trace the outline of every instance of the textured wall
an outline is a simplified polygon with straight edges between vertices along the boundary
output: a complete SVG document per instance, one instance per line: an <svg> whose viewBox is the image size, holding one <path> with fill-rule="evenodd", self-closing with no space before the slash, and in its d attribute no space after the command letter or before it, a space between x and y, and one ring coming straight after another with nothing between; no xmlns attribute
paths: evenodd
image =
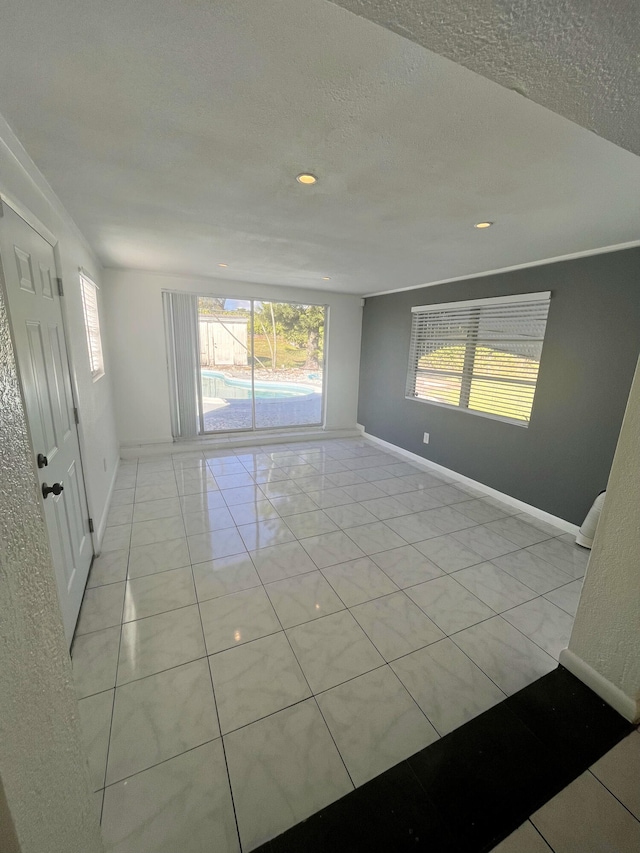
<svg viewBox="0 0 640 853"><path fill-rule="evenodd" d="M463 0L331 0L336 4L391 30L508 88L516 90L532 100L629 150L640 154L640 125L636 119L640 110L640 88L638 84L638 45L640 41L640 4L635 0L482 0L476 3Z"/></svg>
<svg viewBox="0 0 640 853"><path fill-rule="evenodd" d="M88 772L80 740L79 719L44 522L37 497L32 461L1 284L0 289L0 438L2 481L0 504L0 817L8 806L16 833L12 840L9 825L0 831L1 850L16 850L15 835L19 841L21 853L99 853L103 849L89 785Z"/></svg>
<svg viewBox="0 0 640 853"><path fill-rule="evenodd" d="M571 651L630 698L635 705L635 722L640 721L640 526L638 515L640 503L640 371L638 369L632 388L609 481L607 494L594 544L569 646Z"/></svg>
<svg viewBox="0 0 640 853"><path fill-rule="evenodd" d="M638 248L366 299L364 308L358 420L370 433L571 522L580 524L597 493L605 488L640 347L640 294L638 283L640 268L640 248ZM548 290L553 292L531 423L528 428L404 398L413 306ZM422 444L423 431L430 432L430 445Z"/></svg>

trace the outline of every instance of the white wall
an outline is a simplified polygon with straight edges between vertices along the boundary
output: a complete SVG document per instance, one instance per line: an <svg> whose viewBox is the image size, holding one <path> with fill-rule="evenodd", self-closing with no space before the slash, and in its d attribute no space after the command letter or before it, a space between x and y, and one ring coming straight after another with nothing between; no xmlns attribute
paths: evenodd
<svg viewBox="0 0 640 853"><path fill-rule="evenodd" d="M117 465L118 452L112 392L111 365L106 353L106 375L94 383L90 373L78 271L81 266L101 285L102 269L90 247L44 178L24 150L4 119L0 115L0 193L36 217L59 241L56 252L59 273L63 279L65 293L63 303L72 376L80 420L80 436L84 471L90 514L97 532L103 531L108 500ZM103 336L109 339L104 317L104 294L101 289L99 296Z"/></svg>
<svg viewBox="0 0 640 853"><path fill-rule="evenodd" d="M607 493L596 535L568 649L561 653L560 661L632 722L640 722L640 383L640 366L632 386L607 488Z"/></svg>
<svg viewBox="0 0 640 853"><path fill-rule="evenodd" d="M110 361L114 382L118 438L123 446L172 440L162 298L162 290L175 290L206 295L329 304L329 324L326 338L327 374L326 429L354 428L356 423L362 309L360 297L303 289L183 276L172 276L140 271L104 270L107 323L110 329Z"/></svg>

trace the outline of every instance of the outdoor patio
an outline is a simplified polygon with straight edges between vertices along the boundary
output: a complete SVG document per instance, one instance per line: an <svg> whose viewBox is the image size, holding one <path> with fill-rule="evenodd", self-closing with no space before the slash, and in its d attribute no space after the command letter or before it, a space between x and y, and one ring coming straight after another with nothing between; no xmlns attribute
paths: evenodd
<svg viewBox="0 0 640 853"><path fill-rule="evenodd" d="M256 428L273 428L322 423L322 394L312 392L309 396L277 399L255 399ZM252 424L252 400L231 400L227 404L204 414L204 427L206 432L219 431L228 431L236 429L250 429Z"/></svg>

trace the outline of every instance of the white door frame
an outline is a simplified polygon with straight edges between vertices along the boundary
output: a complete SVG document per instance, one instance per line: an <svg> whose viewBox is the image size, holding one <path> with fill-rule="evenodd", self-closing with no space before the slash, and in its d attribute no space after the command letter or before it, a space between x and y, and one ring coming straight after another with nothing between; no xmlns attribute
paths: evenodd
<svg viewBox="0 0 640 853"><path fill-rule="evenodd" d="M56 276L61 278L59 240L34 214L13 198L4 192L0 191L0 219L2 215L2 206L5 205L10 208L48 243L53 249ZM78 390L71 349L69 342L67 310L66 302L62 294L60 301L63 329L66 341L67 363L74 409L77 410ZM89 516L93 518L93 512L89 502L89 498L84 471L84 462L85 450L83 436L76 422L76 431L78 439L81 481ZM91 543L94 556L98 553L96 532L94 523L94 530L90 531ZM8 309L9 328L13 337L13 331L11 313ZM18 365L16 364L22 393L22 379ZM30 430L28 430L30 446L34 452Z"/></svg>

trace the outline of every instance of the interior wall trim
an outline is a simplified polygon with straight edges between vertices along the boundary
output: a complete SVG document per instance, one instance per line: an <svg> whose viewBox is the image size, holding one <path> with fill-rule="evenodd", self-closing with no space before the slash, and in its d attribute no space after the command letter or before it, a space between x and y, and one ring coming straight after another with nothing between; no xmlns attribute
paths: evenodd
<svg viewBox="0 0 640 853"><path fill-rule="evenodd" d="M595 693L621 715L635 725L640 722L640 703L629 696L602 675L571 650L567 648L561 651L559 659L560 664L591 689Z"/></svg>
<svg viewBox="0 0 640 853"><path fill-rule="evenodd" d="M397 288L365 294L363 298L367 298L420 289L433 286L495 275L518 270L547 265L592 256L620 251L640 246L640 239L598 248L585 250L555 257L526 262L480 272L466 274L450 278L433 281L405 287Z"/></svg>
<svg viewBox="0 0 640 853"><path fill-rule="evenodd" d="M2 205L5 204L9 207L32 228L53 248L58 244L58 239L43 223L22 204L5 193L0 191L0 216L2 216Z"/></svg>
<svg viewBox="0 0 640 853"><path fill-rule="evenodd" d="M364 437L410 459L417 464L428 469L437 471L455 480L480 489L504 503L549 523L568 533L574 535L578 534L579 526L497 490L446 467L433 462L405 449L377 437L366 432L365 427L358 424L359 429Z"/></svg>

